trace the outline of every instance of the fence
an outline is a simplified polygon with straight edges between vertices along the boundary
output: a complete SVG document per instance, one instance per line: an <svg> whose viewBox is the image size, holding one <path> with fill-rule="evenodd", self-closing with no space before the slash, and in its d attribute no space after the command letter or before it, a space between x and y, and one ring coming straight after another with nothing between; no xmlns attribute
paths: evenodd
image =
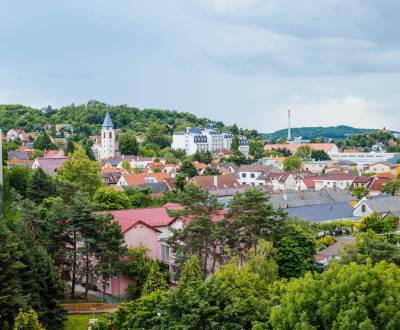
<svg viewBox="0 0 400 330"><path fill-rule="evenodd" d="M69 304L61 304L61 307L65 310L70 314L79 313L105 312L110 312L115 310L118 308L118 304L104 303L73 303Z"/></svg>

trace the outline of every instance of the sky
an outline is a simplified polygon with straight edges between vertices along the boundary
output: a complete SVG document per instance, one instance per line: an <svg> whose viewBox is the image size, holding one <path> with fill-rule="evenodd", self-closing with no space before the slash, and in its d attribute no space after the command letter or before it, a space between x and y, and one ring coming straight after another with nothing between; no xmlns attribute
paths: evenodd
<svg viewBox="0 0 400 330"><path fill-rule="evenodd" d="M287 127L287 110L292 109L292 127L346 125L400 130L400 21L398 17L400 1L394 0L205 0L34 0L0 0L0 103L16 103L39 107L50 105L57 107L73 103L81 104L93 99L112 104L126 104L143 108L159 108L187 112L247 128L268 132Z"/></svg>

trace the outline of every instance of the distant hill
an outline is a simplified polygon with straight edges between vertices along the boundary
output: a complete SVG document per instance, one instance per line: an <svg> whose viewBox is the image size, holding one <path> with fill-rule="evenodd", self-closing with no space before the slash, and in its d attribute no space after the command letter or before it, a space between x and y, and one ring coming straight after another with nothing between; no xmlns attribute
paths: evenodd
<svg viewBox="0 0 400 330"><path fill-rule="evenodd" d="M292 128L291 131L292 137L296 137L300 136L306 140L319 137L337 139L345 139L349 136L356 134L360 134L367 133L378 130L378 129L355 128L350 126L340 125L341 126L321 127L308 127ZM270 134L264 133L260 134L265 138L271 138L276 139L284 137L287 137L287 129L283 129L277 131Z"/></svg>

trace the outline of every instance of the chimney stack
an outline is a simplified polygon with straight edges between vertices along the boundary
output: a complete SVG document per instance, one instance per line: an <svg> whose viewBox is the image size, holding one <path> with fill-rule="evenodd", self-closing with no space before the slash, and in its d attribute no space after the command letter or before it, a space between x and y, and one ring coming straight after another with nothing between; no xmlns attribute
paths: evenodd
<svg viewBox="0 0 400 330"><path fill-rule="evenodd" d="M219 176L215 175L213 177L213 183L216 188L218 187L218 177Z"/></svg>

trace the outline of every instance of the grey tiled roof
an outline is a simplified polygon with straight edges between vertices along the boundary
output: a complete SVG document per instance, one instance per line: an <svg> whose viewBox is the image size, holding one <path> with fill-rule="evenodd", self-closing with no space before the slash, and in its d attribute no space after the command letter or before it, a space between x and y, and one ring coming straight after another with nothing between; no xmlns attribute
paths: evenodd
<svg viewBox="0 0 400 330"><path fill-rule="evenodd" d="M110 116L108 112L107 111L102 127L107 128L111 128L113 127L113 123Z"/></svg>
<svg viewBox="0 0 400 330"><path fill-rule="evenodd" d="M339 202L346 202L354 200L354 197L349 194L345 191L340 189L335 190L331 188L327 188L317 191L313 189L305 190L301 192L297 191L287 191L270 197L271 202L274 207L288 208L309 205L325 204Z"/></svg>
<svg viewBox="0 0 400 330"><path fill-rule="evenodd" d="M380 213L392 212L400 210L400 196L385 196L385 197L370 199L365 202L367 205L373 212Z"/></svg>
<svg viewBox="0 0 400 330"><path fill-rule="evenodd" d="M294 216L298 218L307 220L313 222L319 222L336 220L343 219L353 219L353 207L347 202L340 202L338 203L331 203L325 204L309 205L291 208L284 210L290 214L288 215Z"/></svg>
<svg viewBox="0 0 400 330"><path fill-rule="evenodd" d="M8 155L7 156L9 160L14 159L24 160L28 160L29 158L26 152L18 151L8 151Z"/></svg>

